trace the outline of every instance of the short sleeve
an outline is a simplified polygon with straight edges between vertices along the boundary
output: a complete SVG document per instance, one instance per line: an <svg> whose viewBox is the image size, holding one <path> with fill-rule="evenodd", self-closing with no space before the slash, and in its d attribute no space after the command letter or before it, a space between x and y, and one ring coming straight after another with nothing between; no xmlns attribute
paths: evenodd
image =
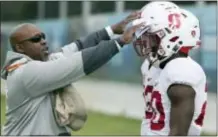
<svg viewBox="0 0 218 137"><path fill-rule="evenodd" d="M195 87L204 80L205 80L205 74L201 66L196 63L192 61L190 61L183 59L176 59L176 60L169 63L166 67L164 71L167 73L165 73L168 80L168 86L172 85L173 84L183 84L188 85L192 87Z"/></svg>

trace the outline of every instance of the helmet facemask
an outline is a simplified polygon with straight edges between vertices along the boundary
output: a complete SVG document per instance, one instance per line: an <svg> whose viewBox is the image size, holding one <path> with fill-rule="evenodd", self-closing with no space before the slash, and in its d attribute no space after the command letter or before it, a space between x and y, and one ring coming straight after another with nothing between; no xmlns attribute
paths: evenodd
<svg viewBox="0 0 218 137"><path fill-rule="evenodd" d="M159 60L164 58L164 49L163 51L160 44L161 42L161 38L156 34L158 33L150 33L146 32L143 34L137 39L133 42L133 45L135 50L138 55L138 56L142 57L146 57L149 61L152 64L156 62L159 62Z"/></svg>
<svg viewBox="0 0 218 137"><path fill-rule="evenodd" d="M157 52L160 46L160 38L155 34L145 32L144 34L143 34L133 42L133 45L135 50L139 57L140 56L148 56L151 52L153 57L155 57L157 54Z"/></svg>

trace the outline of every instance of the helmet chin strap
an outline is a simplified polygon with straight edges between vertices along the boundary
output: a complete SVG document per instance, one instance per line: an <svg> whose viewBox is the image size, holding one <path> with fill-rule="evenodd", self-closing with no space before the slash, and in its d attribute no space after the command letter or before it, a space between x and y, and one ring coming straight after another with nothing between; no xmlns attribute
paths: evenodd
<svg viewBox="0 0 218 137"><path fill-rule="evenodd" d="M150 66L153 66L157 68L160 68L160 65L164 62L170 58L174 55L174 53L170 54L172 55L166 56L162 59L160 61L160 57L157 57L161 55L156 54L155 58L154 56L153 58L152 53L150 53L149 58L149 62L151 63Z"/></svg>
<svg viewBox="0 0 218 137"><path fill-rule="evenodd" d="M160 63L157 55L154 57L152 54L154 53L150 53L148 59L150 63L150 66L154 66L154 67L158 68Z"/></svg>

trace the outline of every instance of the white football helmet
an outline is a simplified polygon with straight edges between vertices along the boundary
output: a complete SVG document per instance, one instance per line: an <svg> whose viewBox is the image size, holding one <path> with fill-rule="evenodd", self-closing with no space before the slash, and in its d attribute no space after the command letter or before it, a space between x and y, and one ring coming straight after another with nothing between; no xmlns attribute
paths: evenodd
<svg viewBox="0 0 218 137"><path fill-rule="evenodd" d="M135 33L137 39L133 43L135 49L139 56L148 56L148 58L153 65L158 66L162 62L166 60L179 51L186 53L192 48L197 45L197 40L199 43L200 37L199 21L194 15L187 11L179 8L178 6L171 2L162 1L160 2L151 2L143 7L141 10L142 11L141 15L141 19L136 20L131 24L136 25L144 21L145 23L145 27L141 28Z"/></svg>
<svg viewBox="0 0 218 137"><path fill-rule="evenodd" d="M183 23L187 23L187 31L192 32L187 34L190 34L187 36L191 38L192 39L188 39L190 43L190 46L194 47L192 48L197 48L199 47L201 43L200 36L200 23L198 19L194 14L187 10L183 9L181 9L181 12L184 18L185 18L185 22Z"/></svg>

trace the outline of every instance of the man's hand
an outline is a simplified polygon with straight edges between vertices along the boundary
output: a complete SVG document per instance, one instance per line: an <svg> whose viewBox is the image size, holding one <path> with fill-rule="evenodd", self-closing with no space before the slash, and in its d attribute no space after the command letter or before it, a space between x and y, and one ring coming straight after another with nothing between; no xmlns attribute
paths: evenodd
<svg viewBox="0 0 218 137"><path fill-rule="evenodd" d="M127 24L136 19L140 18L141 14L141 12L140 11L136 11L134 12L133 12L129 15L123 20L111 26L112 29L115 34L123 34L125 28Z"/></svg>
<svg viewBox="0 0 218 137"><path fill-rule="evenodd" d="M124 32L120 38L119 38L121 43L124 43L122 45L128 44L132 42L135 36L135 34L136 30L142 27L144 27L144 25L146 24L142 23L131 27L124 31Z"/></svg>

